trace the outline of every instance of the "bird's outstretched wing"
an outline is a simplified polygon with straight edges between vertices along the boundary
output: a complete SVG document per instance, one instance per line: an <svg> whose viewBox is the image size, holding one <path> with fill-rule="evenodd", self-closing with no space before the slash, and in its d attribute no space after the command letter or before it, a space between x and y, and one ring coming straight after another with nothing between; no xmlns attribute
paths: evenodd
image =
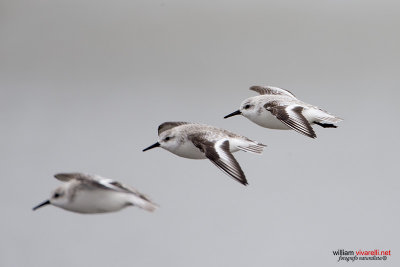
<svg viewBox="0 0 400 267"><path fill-rule="evenodd" d="M233 156L229 148L229 139L222 139L218 141L214 142L205 139L200 136L195 136L197 137L192 137L193 144L201 150L209 160L225 173L242 184L247 185L248 184L244 173L241 168L239 164Z"/></svg>
<svg viewBox="0 0 400 267"><path fill-rule="evenodd" d="M290 92L290 91L276 87L270 86L251 86L250 89L251 90L263 95L267 94L268 95L284 95L289 96L296 99L295 95Z"/></svg>
<svg viewBox="0 0 400 267"><path fill-rule="evenodd" d="M87 176L86 174L75 172L77 173L59 173L54 175L54 177L60 181L65 182L67 182L73 179L78 179L78 178Z"/></svg>
<svg viewBox="0 0 400 267"><path fill-rule="evenodd" d="M278 119L283 123L292 129L298 132L311 138L316 138L316 135L312 127L308 121L302 113L303 107L295 104L282 106L276 105L272 102L271 102L264 105L264 108L272 113Z"/></svg>

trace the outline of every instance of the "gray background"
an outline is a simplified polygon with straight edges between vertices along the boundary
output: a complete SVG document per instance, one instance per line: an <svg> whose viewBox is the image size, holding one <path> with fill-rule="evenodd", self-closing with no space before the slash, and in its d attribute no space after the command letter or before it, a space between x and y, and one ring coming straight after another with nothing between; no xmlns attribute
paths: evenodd
<svg viewBox="0 0 400 267"><path fill-rule="evenodd" d="M399 179L397 170L399 145L399 24L399 1L211 1L207 3L200 1L30 1L1 0L0 5L0 165L1 187L0 266L326 266L337 266L332 250L391 249L394 255L385 264L399 267ZM201 122L225 128L268 144L263 157L241 152L235 154L251 184L246 188L226 176L206 160L198 161L179 158L161 149L142 153L141 149L155 142L157 125L170 120ZM60 183L51 176L59 171L80 171L100 174L132 185L152 197L162 207L153 214L134 208L107 215L79 215L50 206L33 213L31 208L46 198ZM337 130L315 127L318 138L313 140L291 131L280 131L261 128L242 117L223 120L223 116L237 109L242 100L255 94L247 88L257 84L269 84L289 89L304 101L317 105L345 119ZM381 265L381 262L370 262L368 266Z"/></svg>

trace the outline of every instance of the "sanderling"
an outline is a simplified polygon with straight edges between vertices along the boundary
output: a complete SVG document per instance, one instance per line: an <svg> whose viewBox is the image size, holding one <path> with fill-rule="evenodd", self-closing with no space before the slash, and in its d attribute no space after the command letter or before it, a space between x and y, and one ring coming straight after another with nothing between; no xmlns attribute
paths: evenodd
<svg viewBox="0 0 400 267"><path fill-rule="evenodd" d="M250 89L260 94L260 96L251 97L243 101L240 107L240 109L224 117L225 118L231 117L237 115L242 115L262 127L274 129L292 129L311 138L316 138L316 134L310 124L316 124L325 128L338 128L332 123L337 123L343 120L317 107L298 100L291 92L280 88L268 86L252 86Z"/></svg>
<svg viewBox="0 0 400 267"><path fill-rule="evenodd" d="M122 184L111 179L105 178L95 175L91 175L80 173L61 173L54 176L64 183L53 192L49 200L47 200L32 209L35 210L49 204L71 211L79 213L102 213L118 211L127 206L137 206L148 211L152 211L156 208L156 204L152 203L147 197L131 187Z"/></svg>
<svg viewBox="0 0 400 267"><path fill-rule="evenodd" d="M161 147L181 157L192 159L203 159L207 158L225 173L244 185L248 184L244 173L232 153L240 150L254 153L261 154L265 145L228 131L211 126L184 122L165 122L158 127L158 142L143 150L144 151L157 147Z"/></svg>

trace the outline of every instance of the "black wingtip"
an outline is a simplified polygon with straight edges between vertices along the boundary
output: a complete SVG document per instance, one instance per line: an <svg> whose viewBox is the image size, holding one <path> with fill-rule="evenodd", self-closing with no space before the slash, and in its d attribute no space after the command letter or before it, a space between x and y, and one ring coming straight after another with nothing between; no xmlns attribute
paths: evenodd
<svg viewBox="0 0 400 267"><path fill-rule="evenodd" d="M234 180L235 180L244 186L248 186L248 184L247 179L243 180L241 180L234 178Z"/></svg>
<svg viewBox="0 0 400 267"><path fill-rule="evenodd" d="M336 128L339 127L333 124L326 123L314 122L316 124L324 128Z"/></svg>
<svg viewBox="0 0 400 267"><path fill-rule="evenodd" d="M242 176L241 174L240 179L234 178L236 180L240 183L245 186L248 186L248 182L246 176L242 170Z"/></svg>

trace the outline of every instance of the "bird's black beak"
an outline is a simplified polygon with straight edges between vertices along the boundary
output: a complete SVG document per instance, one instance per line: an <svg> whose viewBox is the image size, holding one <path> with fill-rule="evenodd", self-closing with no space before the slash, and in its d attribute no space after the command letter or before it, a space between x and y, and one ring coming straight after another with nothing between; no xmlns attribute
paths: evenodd
<svg viewBox="0 0 400 267"><path fill-rule="evenodd" d="M159 144L158 142L154 144L144 149L143 148L143 152L144 152L151 149L158 147L160 147L160 142Z"/></svg>
<svg viewBox="0 0 400 267"><path fill-rule="evenodd" d="M33 208L34 211L39 208L47 205L51 204L49 200L47 200L42 203Z"/></svg>
<svg viewBox="0 0 400 267"><path fill-rule="evenodd" d="M240 110L238 110L232 113L230 113L230 114L225 116L224 119L237 115L241 115L242 114Z"/></svg>

